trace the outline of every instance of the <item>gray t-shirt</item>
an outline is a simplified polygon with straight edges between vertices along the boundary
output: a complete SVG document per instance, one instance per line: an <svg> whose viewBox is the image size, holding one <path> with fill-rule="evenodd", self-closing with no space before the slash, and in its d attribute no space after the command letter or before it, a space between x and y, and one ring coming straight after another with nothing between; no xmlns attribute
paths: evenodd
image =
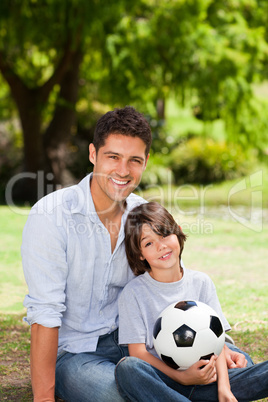
<svg viewBox="0 0 268 402"><path fill-rule="evenodd" d="M145 343L147 351L157 356L153 346L153 330L154 324L159 314L169 305L176 302L190 299L200 301L209 305L217 312L222 321L225 331L232 329L223 314L221 308L216 292L215 286L207 274L197 271L195 271L184 268L182 278L179 282L165 283L156 281L147 272L133 279L126 285L121 294L119 300L119 344Z"/></svg>

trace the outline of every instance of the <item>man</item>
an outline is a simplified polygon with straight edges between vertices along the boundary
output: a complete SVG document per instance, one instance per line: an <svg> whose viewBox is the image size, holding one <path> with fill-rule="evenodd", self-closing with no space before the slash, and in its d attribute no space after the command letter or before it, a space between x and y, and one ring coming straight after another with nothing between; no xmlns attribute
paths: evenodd
<svg viewBox="0 0 268 402"><path fill-rule="evenodd" d="M126 258L124 247L124 222L129 211L145 200L131 193L139 184L143 172L146 167L151 143L151 130L144 116L131 107L127 107L106 113L97 123L93 142L89 148L89 159L94 164L93 174L86 177L77 185L57 191L43 198L32 208L23 233L22 254L23 268L30 293L25 298L24 304L27 309L27 321L31 326L31 373L34 401L54 401L55 388L57 395L66 400L75 402L84 401L121 401L114 378L115 365L127 353L127 349L118 345L117 338L118 317L117 300L122 289L132 277ZM241 366L245 364L244 356L230 352L230 364Z"/></svg>

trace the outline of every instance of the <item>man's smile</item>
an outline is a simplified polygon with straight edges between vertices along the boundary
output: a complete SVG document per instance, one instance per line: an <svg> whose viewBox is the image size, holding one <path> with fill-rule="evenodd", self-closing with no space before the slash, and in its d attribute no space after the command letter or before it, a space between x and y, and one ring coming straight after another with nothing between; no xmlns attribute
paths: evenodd
<svg viewBox="0 0 268 402"><path fill-rule="evenodd" d="M130 182L130 180L119 180L111 177L112 182L116 184L117 185L124 186Z"/></svg>

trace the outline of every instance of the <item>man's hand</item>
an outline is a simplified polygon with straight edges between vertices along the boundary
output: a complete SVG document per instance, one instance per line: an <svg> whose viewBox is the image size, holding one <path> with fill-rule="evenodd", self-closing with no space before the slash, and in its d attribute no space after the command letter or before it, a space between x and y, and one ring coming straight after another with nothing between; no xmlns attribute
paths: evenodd
<svg viewBox="0 0 268 402"><path fill-rule="evenodd" d="M236 352L230 349L225 345L224 347L227 365L228 369L237 368L245 368L247 365L247 361L244 355L238 352Z"/></svg>

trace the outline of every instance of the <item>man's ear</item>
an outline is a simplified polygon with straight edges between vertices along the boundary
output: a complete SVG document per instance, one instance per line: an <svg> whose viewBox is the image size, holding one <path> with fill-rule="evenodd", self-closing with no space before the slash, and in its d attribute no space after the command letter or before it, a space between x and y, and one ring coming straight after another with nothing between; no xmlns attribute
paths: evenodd
<svg viewBox="0 0 268 402"><path fill-rule="evenodd" d="M97 153L94 145L93 144L92 142L89 146L89 161L94 165L95 165Z"/></svg>
<svg viewBox="0 0 268 402"><path fill-rule="evenodd" d="M144 169L145 170L147 166L147 164L150 154L148 154L145 162Z"/></svg>

